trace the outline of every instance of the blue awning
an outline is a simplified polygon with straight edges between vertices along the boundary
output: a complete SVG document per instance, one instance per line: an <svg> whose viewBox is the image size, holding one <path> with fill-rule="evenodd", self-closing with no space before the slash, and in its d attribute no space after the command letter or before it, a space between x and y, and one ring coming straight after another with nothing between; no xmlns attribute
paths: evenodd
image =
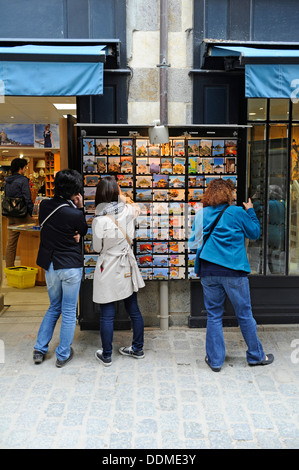
<svg viewBox="0 0 299 470"><path fill-rule="evenodd" d="M98 95L103 94L103 63L105 59L105 46L47 46L26 45L11 47L0 47L0 93L9 96L65 96Z"/></svg>
<svg viewBox="0 0 299 470"><path fill-rule="evenodd" d="M215 57L232 57L238 59L240 65L245 65L245 96L249 98L299 98L299 89L297 90L299 83L299 50L295 49L279 49L231 46L213 46L211 49L211 55Z"/></svg>

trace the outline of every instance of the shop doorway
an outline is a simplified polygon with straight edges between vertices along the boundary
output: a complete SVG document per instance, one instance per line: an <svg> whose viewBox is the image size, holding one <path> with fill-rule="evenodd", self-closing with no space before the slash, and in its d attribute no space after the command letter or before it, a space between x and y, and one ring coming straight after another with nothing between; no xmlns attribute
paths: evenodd
<svg viewBox="0 0 299 470"><path fill-rule="evenodd" d="M34 213L33 223L37 223L38 203L42 197L53 197L53 180L56 171L68 167L69 141L69 127L76 123L77 109L76 97L23 97L7 96L0 105L0 131L1 135L0 148L0 194L4 194L4 187L5 177L8 176L11 162L14 158L18 157L26 159L28 163L26 175L29 179L32 199L36 204L36 209ZM44 274L38 275L35 288L19 289L8 285L6 276L4 272L5 264L5 253L7 238L7 219L1 216L1 292L0 315L15 315L15 312L24 312L16 320L20 322L33 317L38 317L38 322L48 306L48 296L44 280ZM39 234L37 233L24 232L19 238L15 265L36 266L35 262L39 241ZM51 135L50 147L44 146L50 144L44 140L44 129L50 125Z"/></svg>

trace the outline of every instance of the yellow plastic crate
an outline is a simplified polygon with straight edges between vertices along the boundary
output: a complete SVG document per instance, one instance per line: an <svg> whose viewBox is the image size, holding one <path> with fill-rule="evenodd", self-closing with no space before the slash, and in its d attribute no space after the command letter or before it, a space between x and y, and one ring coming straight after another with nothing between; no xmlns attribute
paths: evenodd
<svg viewBox="0 0 299 470"><path fill-rule="evenodd" d="M8 286L22 289L27 288L34 287L37 273L38 273L38 269L33 267L18 266L14 267L4 268L7 279Z"/></svg>

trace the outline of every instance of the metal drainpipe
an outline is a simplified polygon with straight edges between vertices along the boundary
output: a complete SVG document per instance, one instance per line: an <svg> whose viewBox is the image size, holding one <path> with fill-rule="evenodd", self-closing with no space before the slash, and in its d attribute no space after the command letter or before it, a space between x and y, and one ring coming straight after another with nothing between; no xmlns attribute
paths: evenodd
<svg viewBox="0 0 299 470"><path fill-rule="evenodd" d="M160 121L161 125L168 125L168 88L167 84L168 78L168 65L167 61L168 55L168 0L160 0L160 62L159 66L160 72ZM168 288L169 286L167 281L160 281L160 330L168 330L169 324L169 297Z"/></svg>

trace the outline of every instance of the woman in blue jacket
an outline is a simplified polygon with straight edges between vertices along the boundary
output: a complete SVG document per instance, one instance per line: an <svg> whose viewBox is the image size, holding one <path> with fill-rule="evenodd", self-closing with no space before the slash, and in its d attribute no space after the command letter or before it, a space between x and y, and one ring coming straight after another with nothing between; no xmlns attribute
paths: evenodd
<svg viewBox="0 0 299 470"><path fill-rule="evenodd" d="M245 341L248 347L247 354L247 361L249 365L266 365L272 363L274 359L272 354L266 356L257 335L256 322L252 314L249 284L247 276L250 272L250 268L245 248L245 238L258 239L260 235L260 225L255 213L250 198L247 203L243 203L245 210L232 204L235 198L235 188L231 180L216 179L209 184L202 198L203 209L198 212L195 217L189 242L189 249L196 250L195 272L201 279L207 316L206 347L206 362L214 372L219 372L225 358L225 346L222 323L224 304L227 295L233 306ZM225 207L225 210L208 239L207 237L217 217Z"/></svg>

